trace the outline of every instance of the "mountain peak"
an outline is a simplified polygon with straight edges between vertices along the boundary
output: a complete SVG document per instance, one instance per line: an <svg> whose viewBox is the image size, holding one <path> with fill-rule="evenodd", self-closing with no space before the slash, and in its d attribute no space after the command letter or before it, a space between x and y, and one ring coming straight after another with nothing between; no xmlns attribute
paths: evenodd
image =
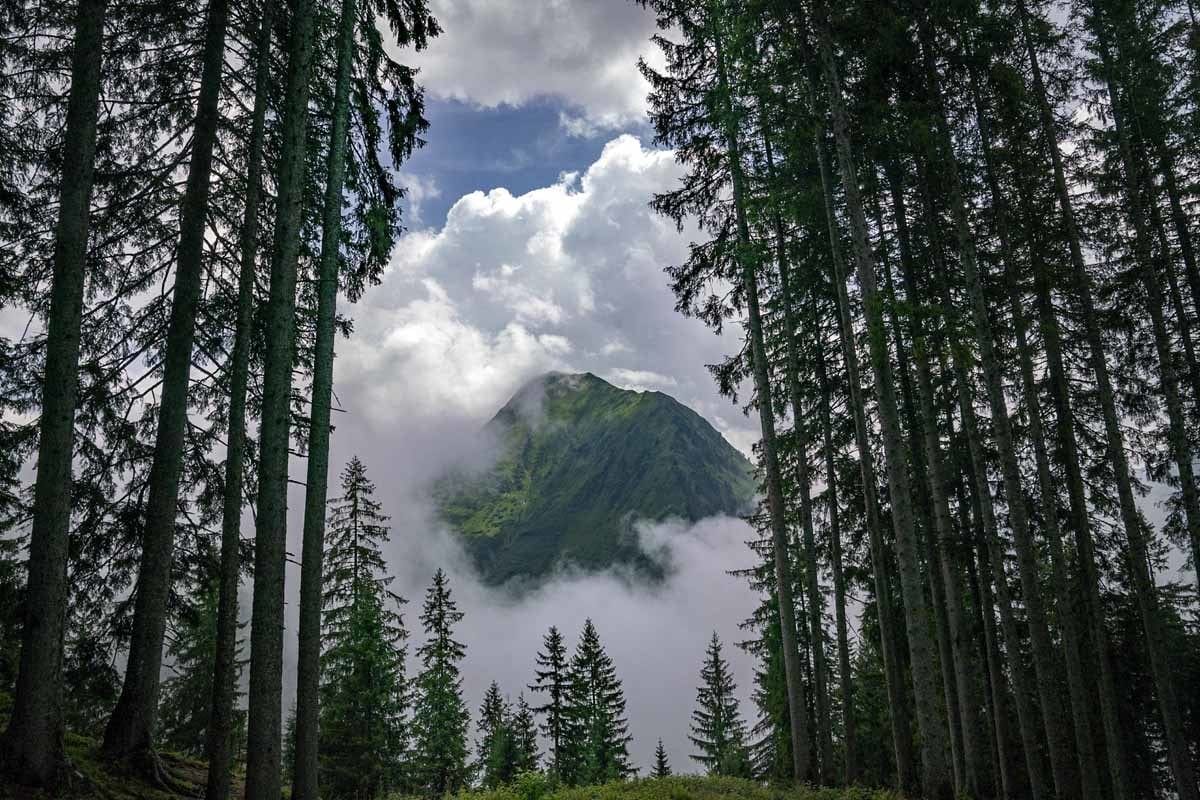
<svg viewBox="0 0 1200 800"><path fill-rule="evenodd" d="M498 444L498 456L491 468L478 475L451 475L439 482L435 492L442 518L460 535L487 581L499 583L516 578L537 580L565 563L590 571L624 563L654 575L656 569L639 547L632 522L680 518L691 521L718 514L734 514L747 510L754 491L751 466L704 418L663 392L624 390L593 374L550 372L526 382L485 426L485 434Z"/></svg>

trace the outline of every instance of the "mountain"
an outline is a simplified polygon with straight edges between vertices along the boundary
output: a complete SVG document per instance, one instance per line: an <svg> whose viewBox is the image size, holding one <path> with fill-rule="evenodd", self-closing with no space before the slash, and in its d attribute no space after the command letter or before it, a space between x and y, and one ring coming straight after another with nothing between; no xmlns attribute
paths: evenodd
<svg viewBox="0 0 1200 800"><path fill-rule="evenodd" d="M659 571L640 549L632 526L635 520L657 521L673 517L692 521L718 514L736 514L747 509L755 491L751 464L701 416L662 392L638 392L621 389L591 374L549 373L526 384L483 429L484 440L496 448L494 461L484 470L454 472L437 483L434 494L442 518L461 536L486 581L498 584L515 578L536 580L563 563L594 571L616 564L630 565L654 576Z"/></svg>

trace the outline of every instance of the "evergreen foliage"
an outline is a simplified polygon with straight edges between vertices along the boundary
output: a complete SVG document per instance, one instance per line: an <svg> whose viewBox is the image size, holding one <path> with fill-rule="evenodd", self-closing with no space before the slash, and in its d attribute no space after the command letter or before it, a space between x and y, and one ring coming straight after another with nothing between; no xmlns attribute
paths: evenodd
<svg viewBox="0 0 1200 800"><path fill-rule="evenodd" d="M602 783L627 777L633 772L628 753L628 746L631 740L625 715L624 693L611 658L604 650L594 625L589 618L585 623L570 664L568 690L566 698L566 715L571 721L572 730L568 737L568 746L577 765L576 771L562 777L567 783L590 784Z"/></svg>
<svg viewBox="0 0 1200 800"><path fill-rule="evenodd" d="M406 785L404 771L407 746L408 687L405 670L407 632L398 609L404 600L389 590L382 553L389 531L362 462L355 456L342 471L342 495L331 503L324 563L323 632L320 735L320 769L323 788L333 797L373 797Z"/></svg>
<svg viewBox="0 0 1200 800"><path fill-rule="evenodd" d="M462 698L462 684L458 665L465 655L465 647L453 638L453 628L464 616L453 601L445 573L439 568L427 593L420 618L424 628L426 640L417 651L422 667L414 682L414 708L412 726L413 750L413 785L416 790L432 798L458 791L466 782L468 775L467 752L467 730L469 714Z"/></svg>
<svg viewBox="0 0 1200 800"><path fill-rule="evenodd" d="M654 757L654 761L651 772L651 777L658 779L669 777L672 773L668 758L661 737L657 742Z"/></svg>
<svg viewBox="0 0 1200 800"><path fill-rule="evenodd" d="M720 640L714 632L708 647L700 674L701 684L697 691L697 706L692 715L690 740L699 752L691 757L705 767L709 774L737 777L750 777L750 764L745 745L745 726L741 716L736 695L736 688L728 662L723 658Z"/></svg>

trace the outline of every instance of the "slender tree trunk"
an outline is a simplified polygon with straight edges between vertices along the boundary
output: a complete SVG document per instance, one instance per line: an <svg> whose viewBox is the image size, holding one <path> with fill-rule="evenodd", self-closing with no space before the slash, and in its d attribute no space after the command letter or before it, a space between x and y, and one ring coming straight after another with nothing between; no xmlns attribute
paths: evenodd
<svg viewBox="0 0 1200 800"><path fill-rule="evenodd" d="M744 184L738 135L726 72L721 36L718 32L713 38L717 53L720 90L726 99L723 124L731 173L742 274L746 299L752 364L762 436L763 461L767 487L768 516L772 532L776 584L788 701L794 776L797 781L807 781L811 776L807 711L798 643L782 484L775 438L775 418L762 327L757 280L753 260L749 257L750 237L745 212Z"/></svg>
<svg viewBox="0 0 1200 800"><path fill-rule="evenodd" d="M30 535L24 627L13 706L3 743L3 763L6 773L19 782L48 787L55 785L63 762L63 637L67 600L68 542L72 504L72 467L83 298L101 78L101 63L107 0L80 0L76 13L59 200L53 255L53 277L42 393L37 464Z"/></svg>
<svg viewBox="0 0 1200 800"><path fill-rule="evenodd" d="M315 10L313 0L299 0L294 4L288 52L288 68L281 118L276 214L268 304L266 311L266 340L260 437L260 450L248 711L246 783L246 798L272 800L280 796L282 663L290 411L295 334L295 293L303 200L310 73L313 59Z"/></svg>
<svg viewBox="0 0 1200 800"><path fill-rule="evenodd" d="M1030 63L1041 133L1052 163L1055 188L1071 258L1075 293L1081 303L1091 366L1096 379L1106 434L1106 445L1116 481L1123 525L1132 550L1143 557L1134 559L1131 570L1151 653L1161 649L1157 628L1157 597L1145 569L1145 543L1129 477L1129 469L1092 295L1090 278L1086 269L1053 117L1029 27L1028 12L1022 0L1016 3L1023 39ZM1060 455L1068 475L1068 487L1080 558L1089 597L1091 637L1101 669L1101 696L1109 770L1114 798L1130 797L1122 734L1115 699L1094 551L1071 409L1069 392L1057 322L1050 300L1048 281L1044 269L1037 272L1040 322L1050 367L1058 421Z"/></svg>
<svg viewBox="0 0 1200 800"><path fill-rule="evenodd" d="M880 299L877 292L874 259L870 249L867 228L849 136L848 122L824 7L818 3L818 31L820 58L825 74L836 145L849 214L860 287L862 291L873 371L876 381L880 420L887 463L893 523L905 610L916 709L922 749L923 793L931 800L953 797L954 790L946 757L947 747L945 722L938 706L937 661L929 630L929 611L924 594L919 548L913 522L910 483L895 398L893 377L885 339Z"/></svg>
<svg viewBox="0 0 1200 800"><path fill-rule="evenodd" d="M218 111L228 15L228 0L209 1L198 103L193 131L191 161L182 207L175 281L163 365L162 392L145 514L145 528L135 596L131 640L122 691L104 733L104 751L109 758L147 758L152 750L157 711L180 482L184 456L188 413L188 392L196 319L199 312L212 159L217 137Z"/></svg>
<svg viewBox="0 0 1200 800"><path fill-rule="evenodd" d="M784 333L789 401L792 407L793 424L797 453L797 476L805 566L805 586L809 596L808 613L814 674L818 752L820 757L817 773L820 783L832 781L833 748L827 661L825 652L821 597L813 522L810 470L808 459L808 439L800 385L800 363L796 340L799 330L794 311L794 297L783 222L776 199L771 196L771 212L784 321ZM774 164L770 133L764 129L763 142L769 180L775 183Z"/></svg>
<svg viewBox="0 0 1200 800"><path fill-rule="evenodd" d="M904 790L912 789L916 782L912 736L907 703L904 693L904 680L897 650L898 636L891 627L895 619L890 592L889 562L884 548L881 515L877 493L877 481L871 449L857 353L846 285L846 270L842 257L838 228L834 212L832 179L822 136L818 132L815 143L824 196L831 254L833 294L837 308L840 335L847 376L861 475L874 585L879 617L881 646L889 703L889 712L899 787Z"/></svg>
<svg viewBox="0 0 1200 800"><path fill-rule="evenodd" d="M1147 303L1159 362L1160 382L1166 402L1169 428L1168 440L1179 474L1188 531L1193 541L1200 539L1200 505L1193 474L1193 457L1186 433L1172 350L1163 314L1164 301L1159 277L1151 258L1138 170L1128 129L1123 120L1123 107L1115 83L1115 72L1106 39L1105 24L1093 2L1092 25L1098 41L1123 167L1126 197L1134 230L1134 255L1147 297ZM1168 654L1162 651L1156 665L1156 649L1152 647L1151 658L1162 716L1169 762L1180 800L1197 800L1200 796L1191 754L1179 709ZM1131 556L1133 570L1152 583L1146 573L1148 563L1145 552L1138 553L1135 549ZM1156 607L1152 612L1151 626L1157 628L1162 624ZM1148 591L1157 592L1151 584Z"/></svg>
<svg viewBox="0 0 1200 800"><path fill-rule="evenodd" d="M1200 273L1188 219L1183 208L1180 189L1177 180L1174 161L1168 145L1161 136L1156 143L1158 156L1159 170L1162 177L1171 211L1171 220L1178 242L1185 269L1185 275L1191 296L1193 311L1200 320Z"/></svg>
<svg viewBox="0 0 1200 800"><path fill-rule="evenodd" d="M1051 556L1052 575L1063 638L1081 789L1083 798L1103 798L1090 711L1095 700L1082 659L1082 626L1079 622L1079 608L1064 556L1058 517L1058 491L1051 473L1044 432L1041 406L1030 348L1027 339L1028 324L1025 314L1016 270L1011 261L1014 245L1009 234L1010 216L1009 206L997 179L992 149L990 121L984 112L976 74L972 69L971 87L983 151L986 181L991 196L1004 267L1012 321L1015 334L1029 427L1029 437L1034 448L1043 525Z"/></svg>
<svg viewBox="0 0 1200 800"><path fill-rule="evenodd" d="M971 317L992 418L993 435L1000 457L1001 471L1008 500L1009 516L1030 637L1038 694L1045 727L1056 794L1061 798L1079 797L1077 776L1073 775L1069 721L1065 717L1058 695L1058 664L1043 603L1035 545L1032 538L1000 366L974 243L937 73L933 60L932 37L927 18L922 17L920 29L927 79L936 115L936 133L947 177L947 185L961 267L971 308Z"/></svg>
<svg viewBox="0 0 1200 800"><path fill-rule="evenodd" d="M857 732L852 669L851 669L846 604L846 585L843 571L840 518L838 503L836 460L833 442L831 401L832 391L825 361L823 334L818 328L815 338L817 350L815 356L816 372L822 395L820 411L822 424L829 526L831 568L834 585L834 599L840 682L842 700L845 783L850 786L856 782L859 770L857 747ZM819 319L814 312L813 319Z"/></svg>
<svg viewBox="0 0 1200 800"><path fill-rule="evenodd" d="M999 540L987 473L987 463L981 444L969 384L969 377L960 357L955 353L953 358L963 430L967 440L970 457L970 469L978 515L987 547L986 557L991 570L1001 622L1001 629L1007 653L1017 708L1018 722L1030 784L1030 794L1035 800L1046 796L1049 782L1045 773L1043 746L1038 731L1038 714L1033 701L1035 679L1025 661L1018 624L1013 610L1014 606L1004 566L1004 551ZM987 574L981 574L981 580L987 581Z"/></svg>
<svg viewBox="0 0 1200 800"><path fill-rule="evenodd" d="M313 381L312 387L301 571L297 696L292 795L295 800L317 800L318 796L318 744L323 561L327 490L339 250L348 128L348 107L357 11L357 0L342 0L337 42L337 70L324 199Z"/></svg>
<svg viewBox="0 0 1200 800"><path fill-rule="evenodd" d="M937 540L936 561L940 566L952 646L954 688L962 726L965 789L973 797L985 797L990 791L986 762L981 740L982 728L979 711L981 704L976 692L976 676L981 671L971 644L965 617L961 575L956 556L955 532L950 514L948 495L949 476L942 451L934 400L934 392L923 322L924 311L917 286L900 172L896 165L890 165L890 187L906 297L911 307L909 329L917 375L917 394L919 399L928 482L933 505Z"/></svg>
<svg viewBox="0 0 1200 800"><path fill-rule="evenodd" d="M968 557L967 566L973 600L979 619L986 670L985 690L988 710L992 723L993 769L999 783L997 797L1015 798L1018 793L1015 779L1011 773L1013 755L1011 749L1012 736L1009 725L1007 694L1007 686L997 643L994 603L987 578L990 568L976 516L973 520L971 506L966 496L969 492L960 476L957 482L961 538L980 559L979 569L975 569L975 556ZM950 427L950 442L954 441L953 426Z"/></svg>
<svg viewBox="0 0 1200 800"><path fill-rule="evenodd" d="M1186 378L1190 383L1193 398L1200 398L1200 362L1198 362L1192 325L1186 309L1171 256L1171 250L1162 215L1154 196L1154 188L1150 181L1147 168L1139 169L1150 215L1150 221L1159 245L1159 255L1155 269L1160 269L1167 279L1167 292L1177 323L1180 341L1183 347ZM1194 544L1200 541L1200 537L1192 538L1193 552L1199 552Z"/></svg>
<svg viewBox="0 0 1200 800"><path fill-rule="evenodd" d="M233 349L230 366L230 389L223 508L216 648L210 718L206 739L208 773L205 800L226 800L230 793L234 710L237 677L238 597L241 562L241 532L246 434L246 399L250 360L263 158L274 4L274 0L265 0L260 11L262 17L255 64L255 95L252 117L244 214L239 240L240 260L237 307Z"/></svg>

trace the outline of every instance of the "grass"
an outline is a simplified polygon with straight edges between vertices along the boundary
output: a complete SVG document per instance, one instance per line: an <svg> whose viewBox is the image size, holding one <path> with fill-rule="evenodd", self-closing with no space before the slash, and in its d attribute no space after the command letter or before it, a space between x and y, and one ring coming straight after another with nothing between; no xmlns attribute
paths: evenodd
<svg viewBox="0 0 1200 800"><path fill-rule="evenodd" d="M462 793L457 800L900 800L900 796L889 791L855 788L772 787L741 779L693 776L675 776L658 779L645 778L594 786L555 789L539 776L524 776L513 785L494 790Z"/></svg>

